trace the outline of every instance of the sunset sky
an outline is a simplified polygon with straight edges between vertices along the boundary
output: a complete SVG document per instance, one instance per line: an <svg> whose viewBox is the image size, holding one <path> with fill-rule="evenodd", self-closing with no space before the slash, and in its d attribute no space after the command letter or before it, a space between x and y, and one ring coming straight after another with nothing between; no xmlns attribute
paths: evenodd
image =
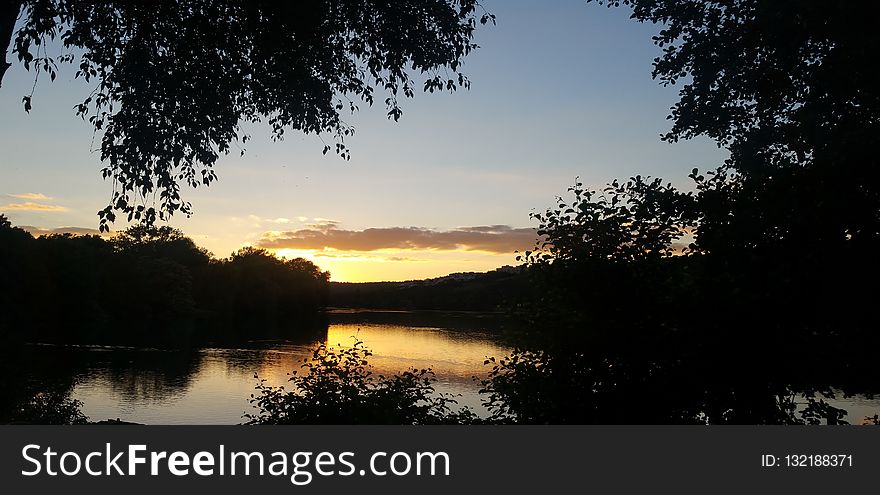
<svg viewBox="0 0 880 495"><path fill-rule="evenodd" d="M346 142L353 154L349 162L322 153L321 139L289 132L284 142L271 142L268 127L249 129L252 139L243 158L235 153L221 159L215 167L220 180L208 188L183 192L196 211L192 218L176 217L171 222L220 258L245 245L262 246L284 256L305 256L330 272L336 281L404 280L439 276L462 271L483 271L515 263L513 250L531 248L535 237L529 212L544 210L579 177L588 185L599 186L614 178L639 174L663 177L686 189L689 169L716 167L725 153L705 138L676 144L661 143L658 135L669 128L668 109L677 100L677 87L664 88L650 78L652 60L660 53L650 40L658 27L629 21L626 9L609 9L582 1L484 0L485 7L497 16L497 26L480 29L476 40L482 47L465 60L464 70L472 82L472 89L454 94L419 94L405 102L400 123L386 120L384 107L366 108L346 119L357 127L357 135ZM29 93L35 76L16 65L6 73L0 95L0 212L36 233L63 230L86 232L98 226L97 211L107 205L112 185L101 179L98 143L89 124L75 116L73 108L92 88L73 78L74 69L67 65L54 83L43 77L36 87L31 114L24 113L20 98Z"/></svg>

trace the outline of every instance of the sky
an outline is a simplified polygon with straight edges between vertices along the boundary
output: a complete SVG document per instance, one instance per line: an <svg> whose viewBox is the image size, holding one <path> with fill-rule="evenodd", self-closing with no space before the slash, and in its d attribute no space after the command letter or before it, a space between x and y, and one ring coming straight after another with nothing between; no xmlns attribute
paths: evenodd
<svg viewBox="0 0 880 495"><path fill-rule="evenodd" d="M246 245L268 248L280 256L309 258L338 281L411 280L517 264L514 251L533 248L536 224L528 214L545 210L579 178L587 185L600 187L610 180L639 174L662 177L687 190L691 168L716 168L727 153L703 137L673 144L660 141L659 135L669 129L668 110L677 100L678 87L664 87L651 78L652 61L661 51L650 40L659 27L630 20L626 8L612 9L578 0L484 0L483 5L497 17L497 25L480 28L475 39L481 48L466 58L463 69L471 81L471 89L450 94L420 94L404 102L400 122L389 121L381 104L345 118L356 126L357 134L345 142L351 150L350 162L322 152L323 142L315 136L287 132L284 142L271 141L268 126L253 127L244 157L237 152L221 158L215 166L219 180L209 187L183 191L195 210L193 217L176 216L169 222L220 258ZM74 67L65 66L54 83L43 77L36 86L31 113L24 113L20 99L34 86L34 74L16 65L7 72L0 90L0 211L35 234L62 231L87 233L98 226L97 212L110 200L111 184L101 179L99 140L88 123L75 116L73 106L83 100L91 88L73 77ZM128 226L119 220L112 227L118 231Z"/></svg>

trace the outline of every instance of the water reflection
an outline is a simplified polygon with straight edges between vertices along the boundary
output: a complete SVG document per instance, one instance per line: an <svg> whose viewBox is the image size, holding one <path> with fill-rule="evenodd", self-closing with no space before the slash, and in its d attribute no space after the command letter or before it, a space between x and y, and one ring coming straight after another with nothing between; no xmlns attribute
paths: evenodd
<svg viewBox="0 0 880 495"><path fill-rule="evenodd" d="M112 395L125 398L128 402L137 402L159 400L184 392L191 387L192 381L201 367L201 355L194 351L166 351L146 349L106 348L87 348L79 353L73 350L73 354L80 354L80 371L77 376L77 382L81 383L96 382L101 383Z"/></svg>
<svg viewBox="0 0 880 495"><path fill-rule="evenodd" d="M291 371L297 370L319 342L350 347L358 339L374 352L369 360L376 374L390 375L411 368L432 368L436 374L438 391L460 394L459 403L485 414L474 376L485 377L488 368L482 364L487 356L504 356L511 350L515 332L510 331L510 322L497 316L421 312L417 313L335 312L322 330L305 333L288 329L247 332L257 340L244 341L228 331L229 338L218 339L206 347L171 350L125 347L27 345L26 351L2 360L7 376L18 376L20 380L5 380L6 385L24 386L21 393L5 392L2 397L18 398L30 391L55 387L61 390L73 389L73 397L83 402L83 412L93 420L115 419L148 424L235 424L243 421L242 414L253 411L247 400L257 384L255 373L274 386L285 385ZM835 398L829 402L850 412L844 419L856 424L880 410L880 400L863 396L847 397L835 390ZM661 400L665 394L674 397L672 390L656 390L655 400ZM738 392L752 392L757 400L768 399L757 389ZM635 402L651 399L641 394ZM851 390L869 390L865 386Z"/></svg>
<svg viewBox="0 0 880 495"><path fill-rule="evenodd" d="M83 412L94 420L114 419L151 424L225 424L240 423L243 412L251 412L247 399L254 390L256 374L273 385L284 385L290 372L298 369L318 342L325 341L331 345L351 346L358 338L375 354L369 359L375 373L389 375L411 368L432 368L437 375L437 391L460 394L459 403L480 409L479 385L472 377L485 375L483 363L486 357L503 355L511 349L504 343L504 320L473 315L378 313L360 313L343 312L330 315L332 319L324 337L298 342L287 340L258 340L231 348L211 347L187 352L147 349L67 347L55 348L52 352L76 355L77 367L73 397L83 402Z"/></svg>

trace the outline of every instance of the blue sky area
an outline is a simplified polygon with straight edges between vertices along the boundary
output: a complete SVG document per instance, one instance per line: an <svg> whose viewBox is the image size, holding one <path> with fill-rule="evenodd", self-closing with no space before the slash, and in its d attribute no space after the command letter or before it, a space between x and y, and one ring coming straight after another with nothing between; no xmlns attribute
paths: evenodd
<svg viewBox="0 0 880 495"><path fill-rule="evenodd" d="M365 108L347 120L355 124L358 134L347 142L353 153L350 162L322 152L319 138L289 132L284 142L271 142L267 128L254 129L244 158L235 154L222 158L216 167L220 180L211 187L185 193L196 209L193 218L176 218L171 222L220 257L244 245L264 245L286 256L306 256L333 273L333 280L396 280L437 276L456 271L484 270L515 262L509 246L524 239L522 228L535 227L528 213L546 208L579 177L589 185L600 186L610 179L638 174L664 177L683 188L689 188L688 170L714 168L727 154L706 138L672 144L660 142L659 135L669 129L668 110L676 102L678 87L663 87L651 78L652 61L660 52L650 39L659 27L630 21L626 8L610 9L578 0L542 1L485 0L484 5L497 16L497 25L481 28L477 41L482 47L466 59L464 69L473 84L470 90L449 94L420 94L405 103L403 116L398 124L386 119L383 107ZM96 212L108 202L111 184L101 180L99 154L89 124L76 117L72 108L91 88L73 77L73 67L65 67L54 84L44 77L37 86L30 115L22 110L21 99L33 86L33 74L16 65L6 75L0 95L0 210L16 223L45 229L98 226ZM511 243L474 240L473 231L511 237ZM364 245L334 243L341 238L366 240ZM303 240L303 232L321 241L312 245ZM407 242L408 232L420 235L420 242Z"/></svg>

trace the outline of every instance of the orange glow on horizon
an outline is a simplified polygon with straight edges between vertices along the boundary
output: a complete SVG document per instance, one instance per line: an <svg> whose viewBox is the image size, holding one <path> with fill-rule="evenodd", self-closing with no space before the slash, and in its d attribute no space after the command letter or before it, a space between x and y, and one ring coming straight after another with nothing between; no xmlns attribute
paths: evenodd
<svg viewBox="0 0 880 495"><path fill-rule="evenodd" d="M503 254L480 251L450 250L418 250L390 249L365 252L350 252L334 250L307 250L279 249L273 251L277 256L288 259L300 257L313 262L322 269L331 272L331 281L342 282L366 282L415 280L439 277L459 272L484 272L493 270L502 266L516 264L514 253Z"/></svg>

